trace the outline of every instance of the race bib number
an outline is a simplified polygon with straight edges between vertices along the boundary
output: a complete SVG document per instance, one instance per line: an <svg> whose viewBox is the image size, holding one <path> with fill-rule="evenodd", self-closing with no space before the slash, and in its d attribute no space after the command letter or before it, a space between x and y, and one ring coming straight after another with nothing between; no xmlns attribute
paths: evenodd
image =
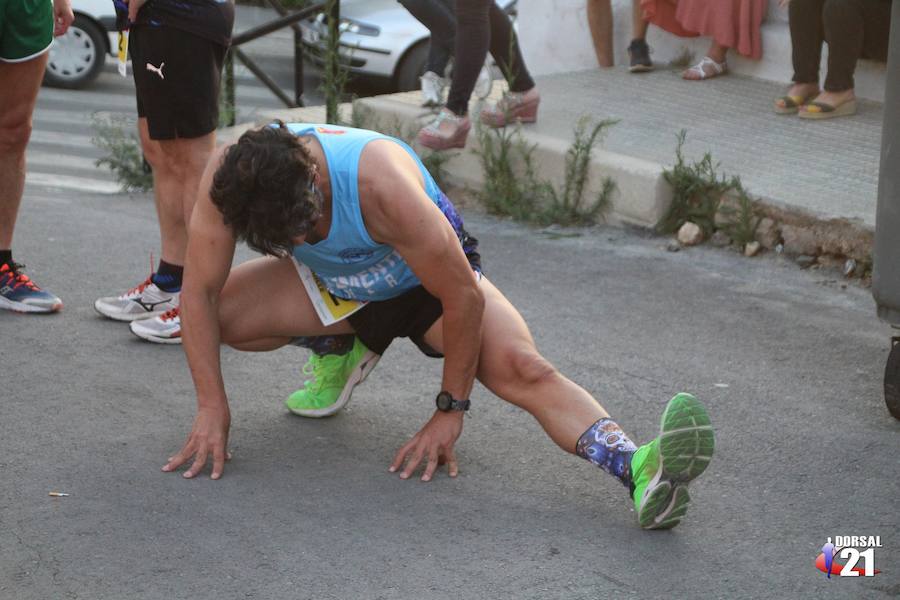
<svg viewBox="0 0 900 600"><path fill-rule="evenodd" d="M118 32L118 44L117 49L118 67L118 71L123 77L127 77L128 44L129 34L128 30Z"/></svg>
<svg viewBox="0 0 900 600"><path fill-rule="evenodd" d="M315 274L306 266L294 260L295 266L302 282L323 325L327 326L345 319L365 306L366 302L344 299L336 297L328 291Z"/></svg>

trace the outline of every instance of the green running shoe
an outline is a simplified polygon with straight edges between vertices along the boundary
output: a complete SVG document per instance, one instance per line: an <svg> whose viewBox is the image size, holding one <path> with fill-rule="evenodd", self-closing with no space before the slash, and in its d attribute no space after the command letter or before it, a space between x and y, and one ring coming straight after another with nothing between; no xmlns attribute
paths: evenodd
<svg viewBox="0 0 900 600"><path fill-rule="evenodd" d="M304 382L304 387L291 394L285 401L286 407L293 413L305 417L318 418L330 416L342 409L349 401L355 387L365 379L380 359L379 355L367 349L359 339L355 337L352 349L347 354L322 356L312 353L302 372L312 378Z"/></svg>
<svg viewBox="0 0 900 600"><path fill-rule="evenodd" d="M707 467L714 451L714 435L708 414L702 404L693 395L681 393L670 400L662 416L660 435L649 443L638 448L633 457L631 465L634 488L632 495L640 526L644 529L668 529L678 525L685 514L690 500L688 483L700 475Z"/></svg>

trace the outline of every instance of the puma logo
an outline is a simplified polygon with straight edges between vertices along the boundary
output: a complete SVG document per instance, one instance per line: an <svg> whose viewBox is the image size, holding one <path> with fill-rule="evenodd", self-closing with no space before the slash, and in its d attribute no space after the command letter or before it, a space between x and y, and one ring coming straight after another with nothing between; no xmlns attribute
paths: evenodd
<svg viewBox="0 0 900 600"><path fill-rule="evenodd" d="M154 72L162 79L164 80L164 76L162 71L165 64L163 61L158 68L154 66L148 62L146 65L146 69L149 71Z"/></svg>

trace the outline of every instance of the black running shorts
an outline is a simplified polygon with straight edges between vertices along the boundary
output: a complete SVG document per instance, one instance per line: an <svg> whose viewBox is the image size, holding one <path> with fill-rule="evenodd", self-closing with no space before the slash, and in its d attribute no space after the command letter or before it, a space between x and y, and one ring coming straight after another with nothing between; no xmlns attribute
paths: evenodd
<svg viewBox="0 0 900 600"><path fill-rule="evenodd" d="M399 296L388 300L370 302L364 307L347 318L353 327L357 336L367 348L381 356L395 337L409 337L423 353L430 357L441 358L442 354L429 346L424 339L424 335L442 315L443 310L441 302L423 287L420 285ZM481 268L480 256L477 250L477 239L466 236L473 242L467 257L472 268L480 278Z"/></svg>
<svg viewBox="0 0 900 600"><path fill-rule="evenodd" d="M214 131L218 125L218 103L221 74L226 48L222 45L199 36L171 27L139 26L132 29L129 35L129 50L131 57L136 90L138 116L147 118L150 139L157 140L201 137Z"/></svg>

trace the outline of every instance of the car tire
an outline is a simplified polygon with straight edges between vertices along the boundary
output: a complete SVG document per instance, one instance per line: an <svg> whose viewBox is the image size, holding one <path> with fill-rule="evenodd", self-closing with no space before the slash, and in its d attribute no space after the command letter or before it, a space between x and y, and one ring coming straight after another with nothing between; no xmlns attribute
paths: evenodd
<svg viewBox="0 0 900 600"><path fill-rule="evenodd" d="M75 19L66 34L55 40L50 50L50 55L44 78L44 84L53 87L72 89L84 87L97 78L105 63L107 48L105 34L95 22L83 15L76 15Z"/></svg>
<svg viewBox="0 0 900 600"><path fill-rule="evenodd" d="M398 91L404 92L420 89L420 78L424 72L427 60L429 47L429 42L427 39L416 44L406 52L399 64L395 74L395 84Z"/></svg>

